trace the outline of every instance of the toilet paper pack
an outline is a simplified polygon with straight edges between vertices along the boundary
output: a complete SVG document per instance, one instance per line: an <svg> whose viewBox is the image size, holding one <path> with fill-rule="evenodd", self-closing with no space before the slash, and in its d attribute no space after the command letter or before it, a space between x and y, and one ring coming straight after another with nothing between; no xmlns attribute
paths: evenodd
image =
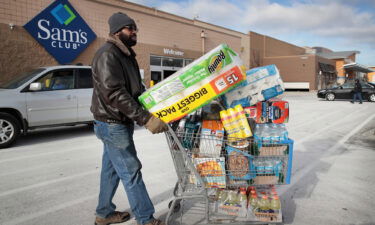
<svg viewBox="0 0 375 225"><path fill-rule="evenodd" d="M246 76L244 66L242 61L236 53L225 44L221 44L206 54L159 83L142 94L139 98L140 103L151 113L165 122L169 122L177 120L201 107L205 104L228 91L244 81Z"/></svg>
<svg viewBox="0 0 375 225"><path fill-rule="evenodd" d="M285 88L276 65L267 65L269 66L260 67L251 69L246 72L246 81L242 83L224 95L223 98L227 108L233 107L240 104L244 107L248 107L262 101L268 100L281 94L284 92Z"/></svg>

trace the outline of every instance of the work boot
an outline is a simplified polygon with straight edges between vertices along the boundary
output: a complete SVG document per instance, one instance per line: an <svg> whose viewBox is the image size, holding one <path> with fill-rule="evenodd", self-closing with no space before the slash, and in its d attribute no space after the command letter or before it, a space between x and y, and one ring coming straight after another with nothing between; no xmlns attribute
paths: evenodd
<svg viewBox="0 0 375 225"><path fill-rule="evenodd" d="M106 218L96 217L95 221L95 225L106 225L118 223L122 223L130 219L130 215L128 212L124 212L114 211L113 213Z"/></svg>
<svg viewBox="0 0 375 225"><path fill-rule="evenodd" d="M165 223L160 220L156 219L155 219L150 222L146 224L143 225L167 225Z"/></svg>

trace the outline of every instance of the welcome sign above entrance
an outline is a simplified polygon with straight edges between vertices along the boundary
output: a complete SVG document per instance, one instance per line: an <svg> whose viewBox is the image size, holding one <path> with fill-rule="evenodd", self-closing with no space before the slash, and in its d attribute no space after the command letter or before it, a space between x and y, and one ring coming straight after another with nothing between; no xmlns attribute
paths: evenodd
<svg viewBox="0 0 375 225"><path fill-rule="evenodd" d="M184 54L185 53L181 51L177 51L172 49L164 48L163 51L164 49L164 54L174 55L179 56L183 56Z"/></svg>
<svg viewBox="0 0 375 225"><path fill-rule="evenodd" d="M35 39L61 64L71 63L80 53L88 47L90 43L96 39L96 35L77 12L67 0L59 0L55 1L26 24L23 26L30 34Z"/></svg>

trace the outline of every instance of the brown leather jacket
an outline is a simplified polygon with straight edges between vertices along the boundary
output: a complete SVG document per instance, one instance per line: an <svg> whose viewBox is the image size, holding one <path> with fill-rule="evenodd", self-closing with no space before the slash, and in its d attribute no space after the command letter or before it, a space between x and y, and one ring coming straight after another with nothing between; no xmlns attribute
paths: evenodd
<svg viewBox="0 0 375 225"><path fill-rule="evenodd" d="M142 107L138 101L138 97L146 90L142 83L138 64L135 57L136 55L132 49L127 47L116 37L111 35L107 41L96 53L92 63L93 85L94 86L92 100L91 110L96 120L107 122L112 122L126 124L133 124L135 120L139 126L143 126L152 115Z"/></svg>

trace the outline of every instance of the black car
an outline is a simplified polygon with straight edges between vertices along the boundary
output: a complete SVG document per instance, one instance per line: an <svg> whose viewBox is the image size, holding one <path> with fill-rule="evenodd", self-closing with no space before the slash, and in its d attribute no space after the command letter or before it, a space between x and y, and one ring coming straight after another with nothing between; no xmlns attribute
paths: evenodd
<svg viewBox="0 0 375 225"><path fill-rule="evenodd" d="M336 99L352 99L353 95L354 83L345 83L345 84L338 86L333 87L331 88L323 89L319 90L317 94L318 98L324 98L329 101L332 101ZM361 83L362 87L362 97L365 101L367 99L368 101L375 102L375 87L372 85L368 83Z"/></svg>

